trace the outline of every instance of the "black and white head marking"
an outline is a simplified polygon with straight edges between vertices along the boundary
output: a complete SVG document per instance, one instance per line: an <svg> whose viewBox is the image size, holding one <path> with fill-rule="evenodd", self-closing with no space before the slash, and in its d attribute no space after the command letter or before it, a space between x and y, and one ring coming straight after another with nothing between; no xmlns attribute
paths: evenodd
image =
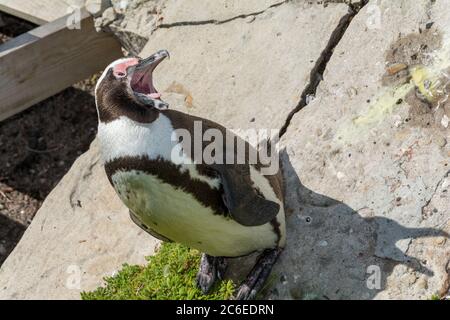
<svg viewBox="0 0 450 320"><path fill-rule="evenodd" d="M153 70L170 54L165 50L160 50L146 59L134 58L123 58L115 61L106 68L97 83L95 90L96 103L100 121L104 122L108 122L121 116L126 116L134 120L141 122L148 122L155 118L155 111L160 110L164 110L168 108L168 104L161 100L161 95L156 89L153 84Z"/></svg>

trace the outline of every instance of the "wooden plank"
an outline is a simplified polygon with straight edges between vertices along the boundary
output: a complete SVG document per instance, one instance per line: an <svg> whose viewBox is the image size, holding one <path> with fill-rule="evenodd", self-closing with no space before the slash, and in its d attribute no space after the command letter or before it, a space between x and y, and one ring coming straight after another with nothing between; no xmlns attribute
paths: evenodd
<svg viewBox="0 0 450 320"><path fill-rule="evenodd" d="M0 11L2 11L34 23L40 25L53 21L70 13L69 9L70 7L66 0L0 0Z"/></svg>
<svg viewBox="0 0 450 320"><path fill-rule="evenodd" d="M57 93L78 81L85 79L106 66L112 61L122 56L119 43L113 36L105 33L99 33L95 31L93 18L83 9L81 15L80 29L69 30L66 26L67 17L63 17L11 40L0 46L0 121L17 113Z"/></svg>

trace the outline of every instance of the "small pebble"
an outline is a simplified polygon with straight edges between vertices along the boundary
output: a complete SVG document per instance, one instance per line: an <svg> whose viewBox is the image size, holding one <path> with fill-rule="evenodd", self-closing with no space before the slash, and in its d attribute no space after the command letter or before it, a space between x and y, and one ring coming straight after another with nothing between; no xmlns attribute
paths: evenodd
<svg viewBox="0 0 450 320"><path fill-rule="evenodd" d="M394 121L394 125L397 129L402 123L402 121L401 116L397 115L396 115L393 117Z"/></svg>
<svg viewBox="0 0 450 320"><path fill-rule="evenodd" d="M392 65L387 68L387 71L389 75L393 75L407 68L407 65L403 63L397 63Z"/></svg>
<svg viewBox="0 0 450 320"><path fill-rule="evenodd" d="M414 284L417 280L417 277L413 274L407 274L403 276L403 277L409 285L410 285Z"/></svg>
<svg viewBox="0 0 450 320"><path fill-rule="evenodd" d="M357 95L358 93L356 88L352 87L350 87L347 91L347 93L349 97L353 97Z"/></svg>
<svg viewBox="0 0 450 320"><path fill-rule="evenodd" d="M428 282L426 278L420 278L417 282L417 287L420 289L427 289L428 287Z"/></svg>
<svg viewBox="0 0 450 320"><path fill-rule="evenodd" d="M246 19L246 23L251 23L256 19L255 16L248 16Z"/></svg>
<svg viewBox="0 0 450 320"><path fill-rule="evenodd" d="M434 244L439 246L445 244L446 240L446 238L444 237L439 237L435 238L433 242L434 242Z"/></svg>
<svg viewBox="0 0 450 320"><path fill-rule="evenodd" d="M306 105L310 104L315 98L315 96L311 94L308 94L306 97L305 101Z"/></svg>
<svg viewBox="0 0 450 320"><path fill-rule="evenodd" d="M336 177L340 180L344 178L345 176L345 174L341 172L337 172Z"/></svg>
<svg viewBox="0 0 450 320"><path fill-rule="evenodd" d="M110 7L103 12L102 17L102 25L106 26L107 25L111 24L115 19L116 21L116 14L115 10L111 7Z"/></svg>
<svg viewBox="0 0 450 320"><path fill-rule="evenodd" d="M446 116L448 115L444 115L441 120L441 125L446 128L448 127L450 121L448 117Z"/></svg>
<svg viewBox="0 0 450 320"><path fill-rule="evenodd" d="M319 242L319 246L324 247L325 247L329 244L328 243L326 240L322 240L324 241Z"/></svg>
<svg viewBox="0 0 450 320"><path fill-rule="evenodd" d="M437 145L441 148L445 147L447 143L447 140L442 136L438 135L434 137L434 140L436 144Z"/></svg>

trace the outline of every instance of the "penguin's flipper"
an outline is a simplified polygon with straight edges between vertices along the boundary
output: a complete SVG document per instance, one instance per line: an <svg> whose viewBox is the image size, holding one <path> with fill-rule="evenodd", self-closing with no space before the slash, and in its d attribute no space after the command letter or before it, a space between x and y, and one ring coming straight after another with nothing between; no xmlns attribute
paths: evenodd
<svg viewBox="0 0 450 320"><path fill-rule="evenodd" d="M226 165L218 170L221 176L222 183L224 192L223 197L224 202L234 220L239 223L245 226L257 226L265 224L269 222L277 216L281 206L277 203L266 199L259 189L255 185L250 176L250 166L245 165L234 165L230 166Z"/></svg>

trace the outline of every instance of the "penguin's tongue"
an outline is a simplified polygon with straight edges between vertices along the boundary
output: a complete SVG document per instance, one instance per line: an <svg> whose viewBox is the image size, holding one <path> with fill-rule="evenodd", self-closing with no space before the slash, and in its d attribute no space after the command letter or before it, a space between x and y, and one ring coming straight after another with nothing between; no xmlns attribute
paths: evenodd
<svg viewBox="0 0 450 320"><path fill-rule="evenodd" d="M148 97L155 99L159 99L161 96L161 94L159 93L152 93L147 95L150 96Z"/></svg>
<svg viewBox="0 0 450 320"><path fill-rule="evenodd" d="M144 72L140 71L136 71L133 75L131 81L131 87L133 91L146 95L153 99L160 99L161 95L162 94L158 93L153 84L152 74L153 72L153 68L149 69Z"/></svg>

